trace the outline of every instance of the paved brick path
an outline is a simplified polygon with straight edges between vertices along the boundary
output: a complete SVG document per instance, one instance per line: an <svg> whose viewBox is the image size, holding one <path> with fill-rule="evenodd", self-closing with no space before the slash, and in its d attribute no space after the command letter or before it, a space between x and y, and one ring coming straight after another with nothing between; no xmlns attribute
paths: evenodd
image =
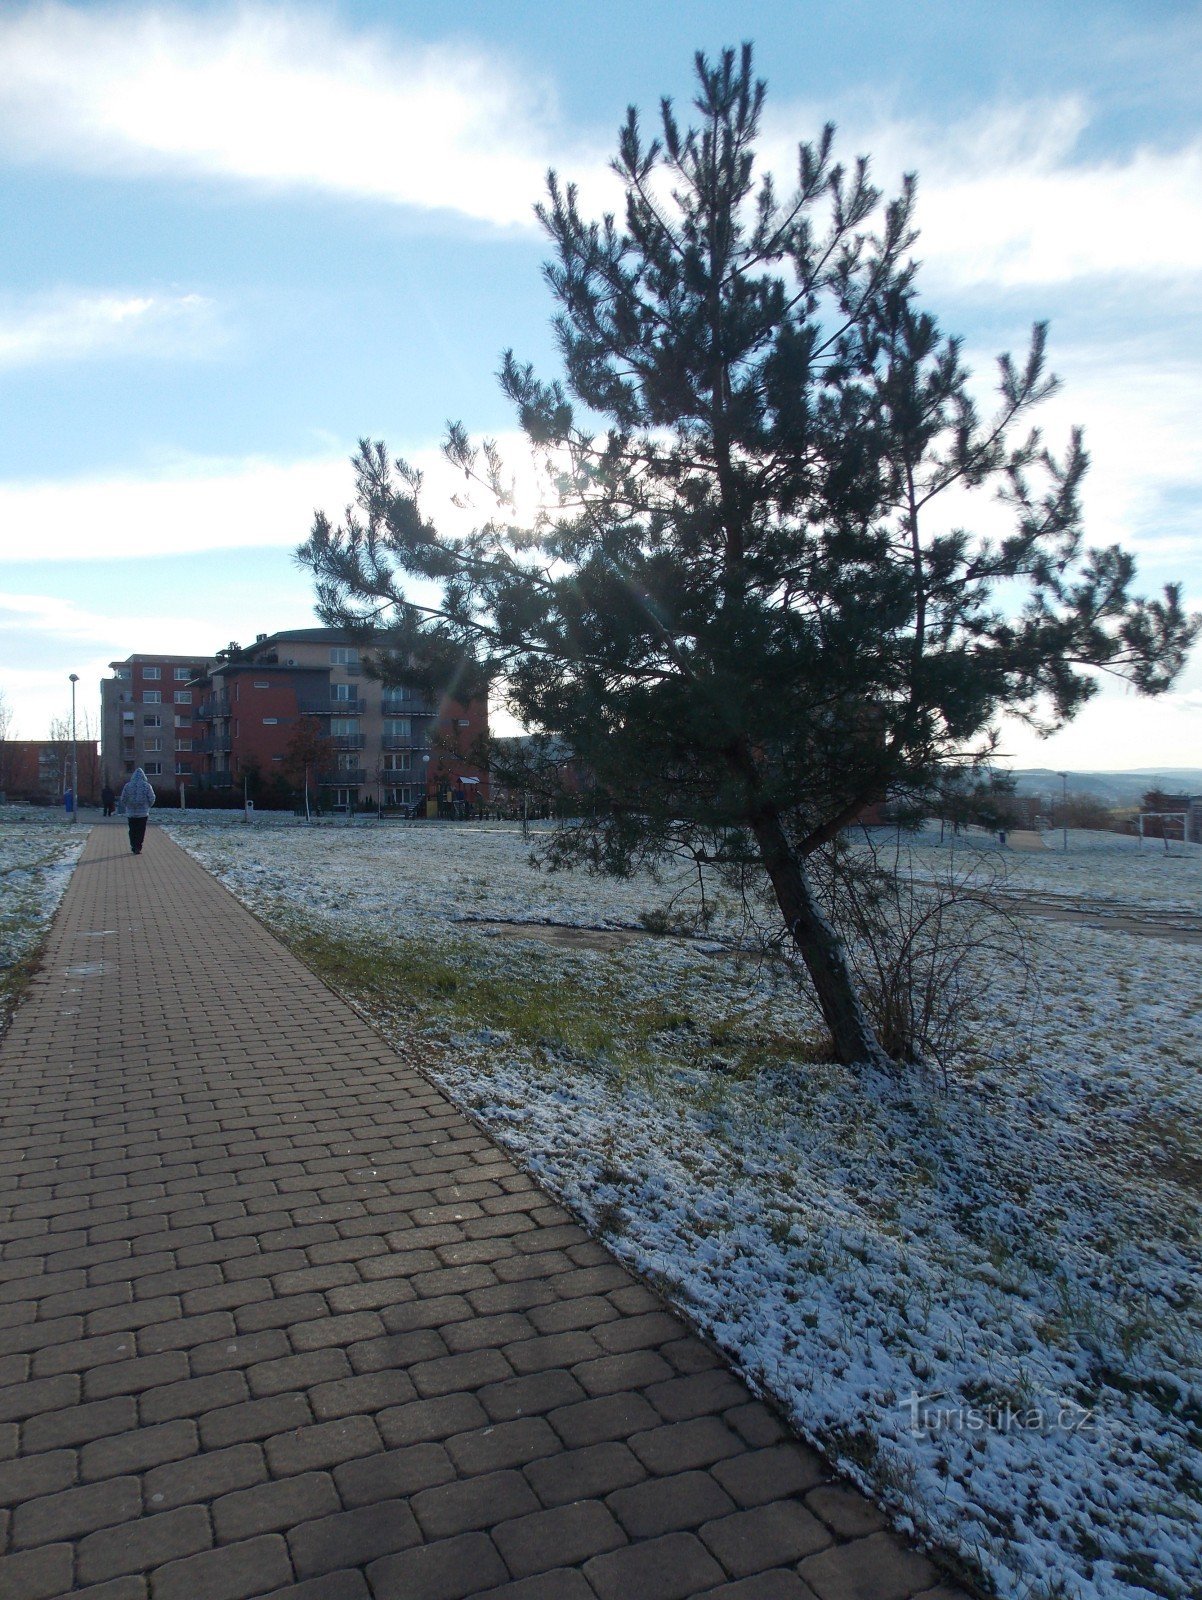
<svg viewBox="0 0 1202 1600"><path fill-rule="evenodd" d="M135 861L119 825L95 827L51 933L46 965L0 1051L0 1597L18 1600L77 1592L105 1600L233 1600L258 1595L377 1600L656 1600L705 1594L735 1600L897 1600L951 1595L928 1562L893 1539L872 1507L827 1472L678 1320L157 829Z"/></svg>

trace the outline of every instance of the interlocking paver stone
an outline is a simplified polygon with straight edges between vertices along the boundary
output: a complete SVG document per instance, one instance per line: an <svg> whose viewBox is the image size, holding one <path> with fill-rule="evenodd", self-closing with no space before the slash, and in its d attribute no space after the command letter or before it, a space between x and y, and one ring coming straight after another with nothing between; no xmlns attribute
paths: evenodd
<svg viewBox="0 0 1202 1600"><path fill-rule="evenodd" d="M792 1570L777 1569L772 1571L736 1580L705 1592L698 1600L817 1600L812 1591Z"/></svg>
<svg viewBox="0 0 1202 1600"><path fill-rule="evenodd" d="M122 1574L143 1571L208 1548L212 1542L208 1516L200 1506L187 1506L87 1535L76 1546L76 1566L81 1581L94 1582Z"/></svg>
<svg viewBox="0 0 1202 1600"><path fill-rule="evenodd" d="M246 1443L193 1456L187 1459L154 1468L144 1476L144 1491L147 1510L169 1509L174 1506L209 1500L262 1482L268 1475L263 1449L258 1444Z"/></svg>
<svg viewBox="0 0 1202 1600"><path fill-rule="evenodd" d="M270 1535L173 1561L158 1569L154 1575L154 1600L243 1600L247 1597L279 1592L282 1584L290 1584L292 1570L284 1541L279 1535Z"/></svg>
<svg viewBox="0 0 1202 1600"><path fill-rule="evenodd" d="M233 900L155 825L135 862L116 823L94 827L49 936L42 969L0 1046L0 1549L3 1600L89 1594L104 1600L464 1600L668 1600L712 1593L714 1600L898 1600L938 1581L932 1565L883 1532L880 1514L832 1476L707 1346Z"/></svg>
<svg viewBox="0 0 1202 1600"><path fill-rule="evenodd" d="M53 1600L69 1591L72 1584L73 1548L70 1543L57 1543L0 1558L0 1594L7 1600Z"/></svg>
<svg viewBox="0 0 1202 1600"><path fill-rule="evenodd" d="M795 1502L779 1501L759 1507L736 1512L703 1525L699 1531L701 1538L732 1576L742 1577L773 1567L794 1563L832 1543L829 1531L813 1514Z"/></svg>
<svg viewBox="0 0 1202 1600"><path fill-rule="evenodd" d="M310 1518L321 1518L339 1510L341 1503L333 1480L327 1473L304 1473L223 1495L212 1503L211 1513L218 1538L225 1541L249 1538L253 1535L290 1529Z"/></svg>
<svg viewBox="0 0 1202 1600"><path fill-rule="evenodd" d="M829 1472L816 1454L803 1446L789 1444L741 1453L719 1462L713 1467L713 1475L739 1505L746 1507L764 1504L786 1494L802 1492L829 1478Z"/></svg>
<svg viewBox="0 0 1202 1600"><path fill-rule="evenodd" d="M626 1535L607 1508L598 1501L579 1501L558 1508L543 1510L493 1527L492 1537L514 1577L533 1575L556 1566L575 1565L594 1555L617 1548L627 1543Z"/></svg>
<svg viewBox="0 0 1202 1600"><path fill-rule="evenodd" d="M592 1558L584 1567L584 1572L601 1600L627 1600L635 1594L642 1600L685 1600L721 1582L726 1574L695 1536L685 1533L673 1533Z"/></svg>
<svg viewBox="0 0 1202 1600"><path fill-rule="evenodd" d="M422 1543L422 1534L406 1502L397 1498L346 1511L342 1511L299 1525L288 1537L294 1567L300 1577L317 1575L337 1569L363 1565L372 1560Z"/></svg>
<svg viewBox="0 0 1202 1600"><path fill-rule="evenodd" d="M141 1482L137 1477L124 1477L82 1486L24 1502L15 1510L10 1537L15 1547L26 1547L72 1538L131 1519L140 1513L142 1506Z"/></svg>
<svg viewBox="0 0 1202 1600"><path fill-rule="evenodd" d="M492 1541L484 1533L471 1533L424 1545L373 1563L366 1569L374 1600L457 1600L504 1581L509 1575Z"/></svg>
<svg viewBox="0 0 1202 1600"><path fill-rule="evenodd" d="M580 1570L561 1567L535 1576L516 1580L475 1594L471 1600L596 1600L595 1592Z"/></svg>
<svg viewBox="0 0 1202 1600"><path fill-rule="evenodd" d="M929 1559L903 1546L890 1534L883 1532L817 1553L802 1562L797 1570L821 1600L908 1600L936 1583L938 1575Z"/></svg>
<svg viewBox="0 0 1202 1600"><path fill-rule="evenodd" d="M734 1503L709 1472L693 1471L666 1478L651 1479L611 1493L607 1498L608 1505L631 1538L653 1537L669 1532L691 1529L733 1511Z"/></svg>

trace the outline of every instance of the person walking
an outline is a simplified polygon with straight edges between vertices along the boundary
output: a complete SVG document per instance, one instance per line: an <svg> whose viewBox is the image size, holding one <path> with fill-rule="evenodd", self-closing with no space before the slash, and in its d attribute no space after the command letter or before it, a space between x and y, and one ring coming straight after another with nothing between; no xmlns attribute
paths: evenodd
<svg viewBox="0 0 1202 1600"><path fill-rule="evenodd" d="M114 814L116 802L116 793L107 782L102 789L101 794L104 818L108 818Z"/></svg>
<svg viewBox="0 0 1202 1600"><path fill-rule="evenodd" d="M120 802L128 821L129 840L132 853L141 854L150 809L154 806L156 799L155 792L142 768L138 766L121 790Z"/></svg>

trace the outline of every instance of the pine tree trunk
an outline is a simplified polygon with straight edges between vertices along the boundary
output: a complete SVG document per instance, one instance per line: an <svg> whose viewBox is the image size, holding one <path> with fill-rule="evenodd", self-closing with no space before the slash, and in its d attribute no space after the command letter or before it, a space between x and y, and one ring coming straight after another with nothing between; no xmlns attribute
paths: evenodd
<svg viewBox="0 0 1202 1600"><path fill-rule="evenodd" d="M818 902L804 866L791 849L776 815L759 816L752 824L762 860L788 928L812 980L823 1018L830 1032L838 1060L845 1065L891 1066L890 1059L878 1040L857 993L848 960L837 935Z"/></svg>

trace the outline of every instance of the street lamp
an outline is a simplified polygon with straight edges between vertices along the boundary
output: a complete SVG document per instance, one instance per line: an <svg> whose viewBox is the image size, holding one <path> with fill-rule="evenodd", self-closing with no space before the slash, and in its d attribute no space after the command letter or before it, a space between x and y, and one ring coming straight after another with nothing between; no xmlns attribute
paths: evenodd
<svg viewBox="0 0 1202 1600"><path fill-rule="evenodd" d="M76 685L78 681L78 674L72 673L68 677L71 684L71 728L72 750L72 796L71 819L72 824L77 824L78 808L78 773L76 731Z"/></svg>
<svg viewBox="0 0 1202 1600"><path fill-rule="evenodd" d="M1058 773L1062 780L1062 846L1064 853L1067 853L1067 772Z"/></svg>

